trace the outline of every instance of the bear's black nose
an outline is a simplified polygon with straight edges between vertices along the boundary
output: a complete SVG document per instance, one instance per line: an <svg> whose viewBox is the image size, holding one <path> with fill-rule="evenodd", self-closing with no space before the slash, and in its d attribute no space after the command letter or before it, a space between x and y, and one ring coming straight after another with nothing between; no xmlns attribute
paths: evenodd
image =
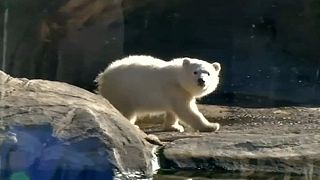
<svg viewBox="0 0 320 180"><path fill-rule="evenodd" d="M205 85L205 81L201 78L199 78L198 81L198 85L200 86L204 86Z"/></svg>

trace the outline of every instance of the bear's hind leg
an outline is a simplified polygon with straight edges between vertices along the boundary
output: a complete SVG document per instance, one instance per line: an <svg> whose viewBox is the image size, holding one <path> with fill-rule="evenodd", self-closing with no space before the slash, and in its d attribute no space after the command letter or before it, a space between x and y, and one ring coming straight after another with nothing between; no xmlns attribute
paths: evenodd
<svg viewBox="0 0 320 180"><path fill-rule="evenodd" d="M123 112L122 114L128 119L130 123L134 125L135 127L139 128L139 126L137 125L135 125L137 119L137 115L133 112Z"/></svg>
<svg viewBox="0 0 320 180"><path fill-rule="evenodd" d="M163 126L164 130L175 131L184 132L184 128L183 126L179 124L179 120L176 114L175 114L171 112L167 112L166 114L165 121L163 124Z"/></svg>

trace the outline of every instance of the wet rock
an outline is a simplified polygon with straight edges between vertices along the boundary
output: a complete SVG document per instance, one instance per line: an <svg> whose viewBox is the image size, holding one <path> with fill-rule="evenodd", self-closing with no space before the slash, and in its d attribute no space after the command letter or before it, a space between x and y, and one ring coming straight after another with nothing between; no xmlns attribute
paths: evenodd
<svg viewBox="0 0 320 180"><path fill-rule="evenodd" d="M34 177L46 179L50 179L60 177L72 177L77 179L107 178L115 175L136 174L141 174L145 176L151 176L153 171L152 166L152 152L153 146L144 139L148 136L133 126L111 106L109 102L103 98L87 91L64 83L39 80L15 79L0 71L0 124L1 128L0 132L1 168L4 173L0 174L5 180L15 172L25 172L31 179Z"/></svg>

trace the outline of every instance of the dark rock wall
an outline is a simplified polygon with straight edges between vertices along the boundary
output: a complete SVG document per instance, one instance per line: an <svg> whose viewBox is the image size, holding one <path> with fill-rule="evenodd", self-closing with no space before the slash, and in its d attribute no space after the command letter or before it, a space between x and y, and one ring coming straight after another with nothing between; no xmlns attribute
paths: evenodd
<svg viewBox="0 0 320 180"><path fill-rule="evenodd" d="M200 1L190 0L165 0L161 1L151 0L128 0L118 1L90 0L30 1L7 1L9 5L0 2L1 9L9 8L8 36L6 65L5 70L14 76L55 80L68 82L90 90L94 89L93 79L110 61L131 54L148 54L167 59L179 56L189 56L204 59L210 61L219 61L223 67L221 84L216 93L205 98L203 102L213 104L227 104L253 106L297 105L301 104L320 105L320 53L318 49L320 44L320 0L254 0L242 1L204 0ZM3 27L4 11L0 10L0 27Z"/></svg>
<svg viewBox="0 0 320 180"><path fill-rule="evenodd" d="M107 59L119 58L123 53L122 45L123 43L123 19L121 1L87 0L81 1L75 0L45 1L38 0L34 1L9 1L7 6L2 6L2 9L8 8L9 12L8 31L7 55L6 60L6 67L1 67L13 76L33 78L38 78L62 81L77 85L87 89L93 89L93 80L96 75L101 69L101 67L106 65ZM1 27L3 27L3 11L1 11Z"/></svg>

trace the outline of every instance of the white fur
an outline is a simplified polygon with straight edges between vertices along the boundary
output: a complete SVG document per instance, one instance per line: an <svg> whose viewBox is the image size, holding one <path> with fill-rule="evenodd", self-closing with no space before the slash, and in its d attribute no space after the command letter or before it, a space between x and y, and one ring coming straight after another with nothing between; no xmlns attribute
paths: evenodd
<svg viewBox="0 0 320 180"><path fill-rule="evenodd" d="M179 58L169 61L165 61L149 56L130 56L123 59L115 61L108 66L105 71L98 75L96 81L98 84L98 92L112 103L123 115L129 119L134 125L137 117L143 114L166 112L166 121L164 124L165 129L170 130L177 130L183 133L184 129L178 122L180 119L195 129L201 131L215 131L219 129L219 123L210 123L199 111L196 104L196 99L207 95L215 90L219 82L220 63L215 63L211 64L202 60L187 58ZM199 86L198 79L200 78L204 80L203 86Z"/></svg>

